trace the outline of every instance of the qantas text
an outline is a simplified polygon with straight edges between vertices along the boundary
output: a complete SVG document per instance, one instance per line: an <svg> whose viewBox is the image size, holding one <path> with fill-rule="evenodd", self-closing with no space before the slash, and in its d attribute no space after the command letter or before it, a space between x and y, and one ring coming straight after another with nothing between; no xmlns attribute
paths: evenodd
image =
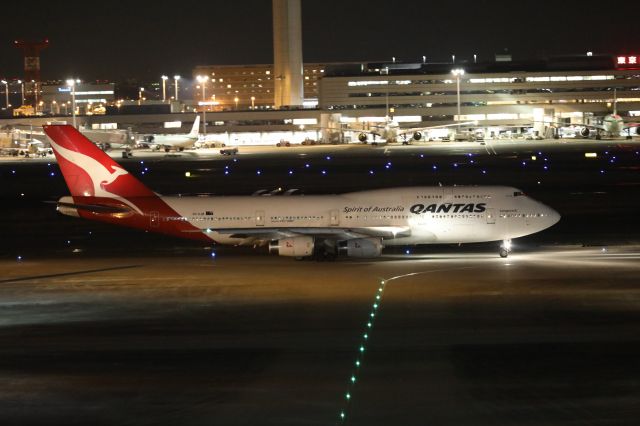
<svg viewBox="0 0 640 426"><path fill-rule="evenodd" d="M478 204L470 203L466 204L462 203L447 203L443 204L429 204L431 205L418 204L412 205L409 210L415 214L421 214L429 212L434 213L480 213L486 211L486 203L476 203Z"/></svg>

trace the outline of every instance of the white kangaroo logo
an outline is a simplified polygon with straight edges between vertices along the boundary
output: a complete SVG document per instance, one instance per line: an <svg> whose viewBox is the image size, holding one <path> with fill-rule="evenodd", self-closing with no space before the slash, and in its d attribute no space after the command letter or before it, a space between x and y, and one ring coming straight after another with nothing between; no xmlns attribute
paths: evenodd
<svg viewBox="0 0 640 426"><path fill-rule="evenodd" d="M92 182L95 196L118 199L139 213L143 214L139 208L128 200L116 194L107 191L104 187L114 182L120 176L128 174L128 172L120 167L116 166L111 166L114 171L112 172L100 162L91 157L81 153L64 148L51 140L51 145L62 157L81 168L88 174Z"/></svg>

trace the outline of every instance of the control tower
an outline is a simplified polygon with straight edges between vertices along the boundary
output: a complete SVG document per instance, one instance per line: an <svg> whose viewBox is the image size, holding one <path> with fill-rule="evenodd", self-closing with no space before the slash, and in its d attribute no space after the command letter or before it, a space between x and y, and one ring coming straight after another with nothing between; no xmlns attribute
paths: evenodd
<svg viewBox="0 0 640 426"><path fill-rule="evenodd" d="M304 97L303 86L302 36L301 31L301 0L273 0L274 69L274 104L277 109L286 106L302 106Z"/></svg>
<svg viewBox="0 0 640 426"><path fill-rule="evenodd" d="M49 46L49 41L45 39L41 41L32 41L18 40L14 41L15 47L22 50L24 57L24 77L26 92L26 104L36 107L38 102L39 85L41 80L40 73L40 52Z"/></svg>

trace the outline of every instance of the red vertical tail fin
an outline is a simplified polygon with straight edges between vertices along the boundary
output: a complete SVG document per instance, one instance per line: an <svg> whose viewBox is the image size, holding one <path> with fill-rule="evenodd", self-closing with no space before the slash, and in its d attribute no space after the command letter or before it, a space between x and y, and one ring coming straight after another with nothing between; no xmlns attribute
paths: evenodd
<svg viewBox="0 0 640 426"><path fill-rule="evenodd" d="M49 139L61 170L72 196L119 198L142 197L156 196L156 195L137 179L130 174L109 156L73 127L69 125L45 125L44 130Z"/></svg>

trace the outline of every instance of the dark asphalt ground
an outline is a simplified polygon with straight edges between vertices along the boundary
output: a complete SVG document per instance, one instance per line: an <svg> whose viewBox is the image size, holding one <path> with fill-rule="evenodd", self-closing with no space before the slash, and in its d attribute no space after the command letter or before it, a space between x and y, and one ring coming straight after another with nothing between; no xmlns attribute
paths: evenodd
<svg viewBox="0 0 640 426"><path fill-rule="evenodd" d="M445 148L415 147L380 148L294 149L272 153L242 153L237 158L137 157L122 164L159 193L250 194L259 188L299 188L305 193L332 193L371 188L420 185L495 184L516 186L562 213L562 221L547 231L515 241L514 253L507 259L499 259L495 244L414 247L410 256L397 249L374 261L298 262L247 249L217 248L213 259L210 250L189 242L81 221L58 215L52 202L67 192L55 163L39 161L0 161L2 214L0 236L0 425L47 424L390 424L473 425L635 425L640 414L640 315L638 194L640 145L623 141L527 143L449 146ZM583 152L598 152L597 159L586 159Z"/></svg>

